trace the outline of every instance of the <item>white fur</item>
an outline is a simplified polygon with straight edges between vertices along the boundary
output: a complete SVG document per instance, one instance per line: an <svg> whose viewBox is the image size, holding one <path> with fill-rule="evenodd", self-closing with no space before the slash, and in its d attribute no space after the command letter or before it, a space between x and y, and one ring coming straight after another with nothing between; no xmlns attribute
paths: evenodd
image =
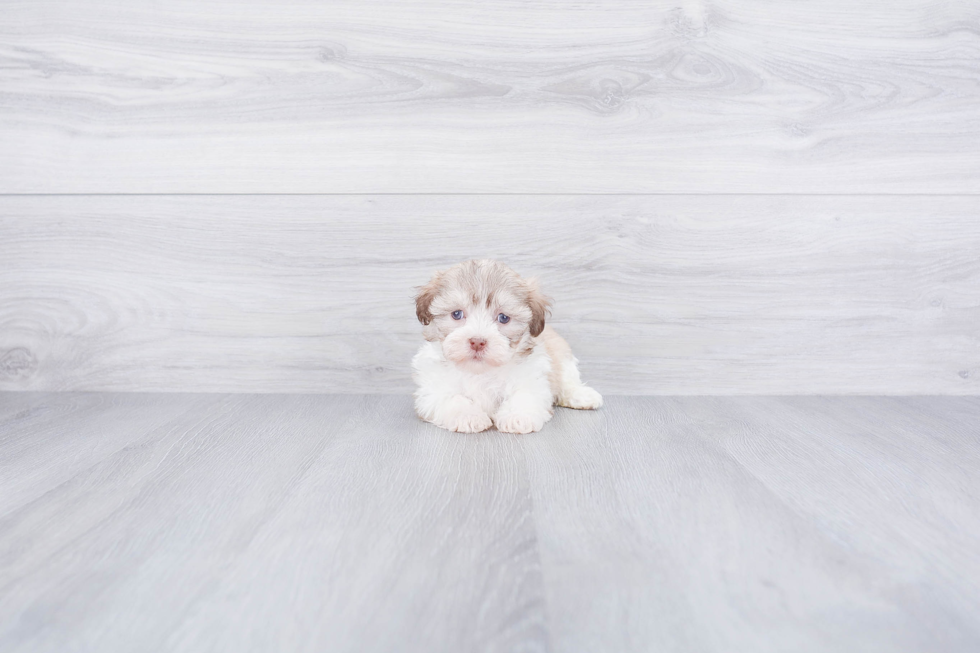
<svg viewBox="0 0 980 653"><path fill-rule="evenodd" d="M511 362L498 366L486 366L481 370L459 366L446 358L439 343L427 342L419 350L413 359L414 378L419 387L415 394L416 409L420 417L446 429L467 433L477 432L488 429L492 422L499 430L516 433L526 433L539 430L553 414L553 399L547 378L552 365L544 347L538 345L531 354L519 362Z"/></svg>
<svg viewBox="0 0 980 653"><path fill-rule="evenodd" d="M443 428L464 433L480 432L494 425L498 430L513 433L528 433L540 430L553 414L555 404L580 409L594 409L602 405L601 395L581 382L576 360L564 340L549 327L542 328L548 300L538 293L536 283L523 280L507 267L494 261L469 261L437 275L420 293L417 302L427 341L413 358L413 377L418 387L415 396L416 411L421 418ZM471 345L471 339L486 341L485 347L477 352ZM504 324L497 319L502 312L512 318ZM458 310L465 315L457 320L451 316ZM530 335L534 323L539 325L535 331L539 337Z"/></svg>

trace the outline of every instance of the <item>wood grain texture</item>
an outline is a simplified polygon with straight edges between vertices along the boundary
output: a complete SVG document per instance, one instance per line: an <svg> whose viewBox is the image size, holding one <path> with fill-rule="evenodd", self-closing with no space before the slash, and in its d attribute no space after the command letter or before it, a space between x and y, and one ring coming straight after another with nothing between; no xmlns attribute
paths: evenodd
<svg viewBox="0 0 980 653"><path fill-rule="evenodd" d="M0 388L11 390L85 390L399 393L410 391L409 361L421 339L412 301L413 292L435 269L473 256L504 259L525 275L538 275L556 303L552 324L573 344L586 379L602 392L624 394L842 394L977 394L980 387L980 197L669 196L601 197L459 196L280 196L260 197L0 197Z"/></svg>
<svg viewBox="0 0 980 653"><path fill-rule="evenodd" d="M975 553L980 531L977 464L980 460L980 404L976 399L928 398L615 398L595 414L560 412L547 430L522 439L528 457L552 642L558 651L973 651L980 645L980 560Z"/></svg>
<svg viewBox="0 0 980 653"><path fill-rule="evenodd" d="M825 2L650 1L576 2L345 1L149 2L25 0L5 2L0 36L0 193L281 192L811 192L975 193L980 191L980 5L971 1Z"/></svg>
<svg viewBox="0 0 980 653"><path fill-rule="evenodd" d="M980 566L974 546L980 537L980 402L977 398L765 397L611 398L600 412L560 410L541 433L517 437L491 431L474 437L449 433L416 420L408 396L0 393L0 407L31 405L0 420L0 650L6 651L383 651L818 651L969 652L980 647Z"/></svg>
<svg viewBox="0 0 980 653"><path fill-rule="evenodd" d="M82 395L62 393L44 397L45 410L61 420L27 416L0 423L0 460L5 460L4 481L28 488L29 500L0 491L0 650L112 651L295 650L379 651L546 650L544 613L526 470L516 436L496 434L466 441L417 421L407 398L249 395ZM169 405L169 422L157 419L160 405ZM93 452L85 433L101 432ZM137 412L146 415L145 425L130 423ZM46 435L57 423L61 437Z"/></svg>

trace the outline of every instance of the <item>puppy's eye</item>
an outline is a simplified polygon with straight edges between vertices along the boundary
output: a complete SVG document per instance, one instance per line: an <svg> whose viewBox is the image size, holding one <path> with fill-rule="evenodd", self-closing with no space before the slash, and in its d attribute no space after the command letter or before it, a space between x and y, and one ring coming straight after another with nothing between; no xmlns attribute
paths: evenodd
<svg viewBox="0 0 980 653"><path fill-rule="evenodd" d="M457 310L452 313L452 317L454 320L458 320L462 319L463 315L463 311L459 310Z"/></svg>
<svg viewBox="0 0 980 653"><path fill-rule="evenodd" d="M497 316L498 321L503 324L505 324L509 322L510 321L510 317L502 313Z"/></svg>

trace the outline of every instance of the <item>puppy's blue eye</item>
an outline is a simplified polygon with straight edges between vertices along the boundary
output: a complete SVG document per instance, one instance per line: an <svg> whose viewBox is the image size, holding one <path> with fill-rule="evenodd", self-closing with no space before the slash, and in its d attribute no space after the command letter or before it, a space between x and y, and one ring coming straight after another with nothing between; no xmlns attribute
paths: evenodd
<svg viewBox="0 0 980 653"><path fill-rule="evenodd" d="M510 321L510 317L502 313L497 316L498 321L503 324L505 324L509 322Z"/></svg>
<svg viewBox="0 0 980 653"><path fill-rule="evenodd" d="M453 319L458 320L459 320L463 317L463 313L461 310L457 310L452 313L452 315Z"/></svg>

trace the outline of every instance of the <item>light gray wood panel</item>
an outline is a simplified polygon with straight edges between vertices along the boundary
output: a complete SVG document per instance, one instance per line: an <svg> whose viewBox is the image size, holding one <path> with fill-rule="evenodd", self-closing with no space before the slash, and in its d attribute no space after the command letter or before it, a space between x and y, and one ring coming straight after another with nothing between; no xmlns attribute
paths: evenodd
<svg viewBox="0 0 980 653"><path fill-rule="evenodd" d="M898 192L980 192L980 5L972 1L826 2L651 1L555 2L351 1L151 2L24 0L5 3L0 32L0 192Z"/></svg>
<svg viewBox="0 0 980 653"><path fill-rule="evenodd" d="M980 569L975 546L980 537L980 480L975 462L980 454L980 404L974 398L613 398L598 413L559 412L548 430L522 438L528 457L552 642L557 651L605 650L626 651L974 651L980 644Z"/></svg>
<svg viewBox="0 0 980 653"><path fill-rule="evenodd" d="M25 505L0 492L0 643L2 651L110 651L297 650L378 651L547 650L544 615L526 469L516 436L493 433L469 441L416 420L408 397L99 395L101 414L87 410L92 397L61 393L46 400L62 407L61 437L32 440L38 458L50 453L58 473L37 469L22 455L4 473L16 483L33 483L36 497ZM129 439L125 448L107 447L95 458L78 431L103 430L105 440ZM162 427L155 418L159 405L169 403L171 421ZM148 419L142 429L125 418L142 410ZM59 453L67 447L88 461L82 466ZM0 459L10 446L1 440Z"/></svg>
<svg viewBox="0 0 980 653"><path fill-rule="evenodd" d="M194 651L221 650L444 651L482 650L565 651L975 651L980 645L980 568L974 546L980 535L980 402L977 398L761 397L611 398L599 412L560 410L542 432L526 436L453 434L417 421L408 396L353 396L19 393L11 400L0 392L0 404L30 401L39 411L0 418L2 480L28 488L26 502L0 491L0 647L6 651Z"/></svg>
<svg viewBox="0 0 980 653"><path fill-rule="evenodd" d="M83 197L1 199L0 354L5 389L403 392L411 389L408 361L421 340L411 301L413 290L437 268L475 255L502 258L524 274L537 274L557 301L553 324L568 337L583 363L584 375L606 393L977 393L980 368L977 326L980 279L980 197L397 197Z"/></svg>
<svg viewBox="0 0 980 653"><path fill-rule="evenodd" d="M0 388L19 390L247 391L259 392L410 392L409 360L422 339L412 303L413 288L425 282L433 270L470 257L490 256L502 259L524 274L537 274L556 301L553 323L575 348L585 377L604 393L636 394L804 394L809 393L976 394L980 387L980 197L778 197L280 196L268 197L0 197Z"/></svg>

